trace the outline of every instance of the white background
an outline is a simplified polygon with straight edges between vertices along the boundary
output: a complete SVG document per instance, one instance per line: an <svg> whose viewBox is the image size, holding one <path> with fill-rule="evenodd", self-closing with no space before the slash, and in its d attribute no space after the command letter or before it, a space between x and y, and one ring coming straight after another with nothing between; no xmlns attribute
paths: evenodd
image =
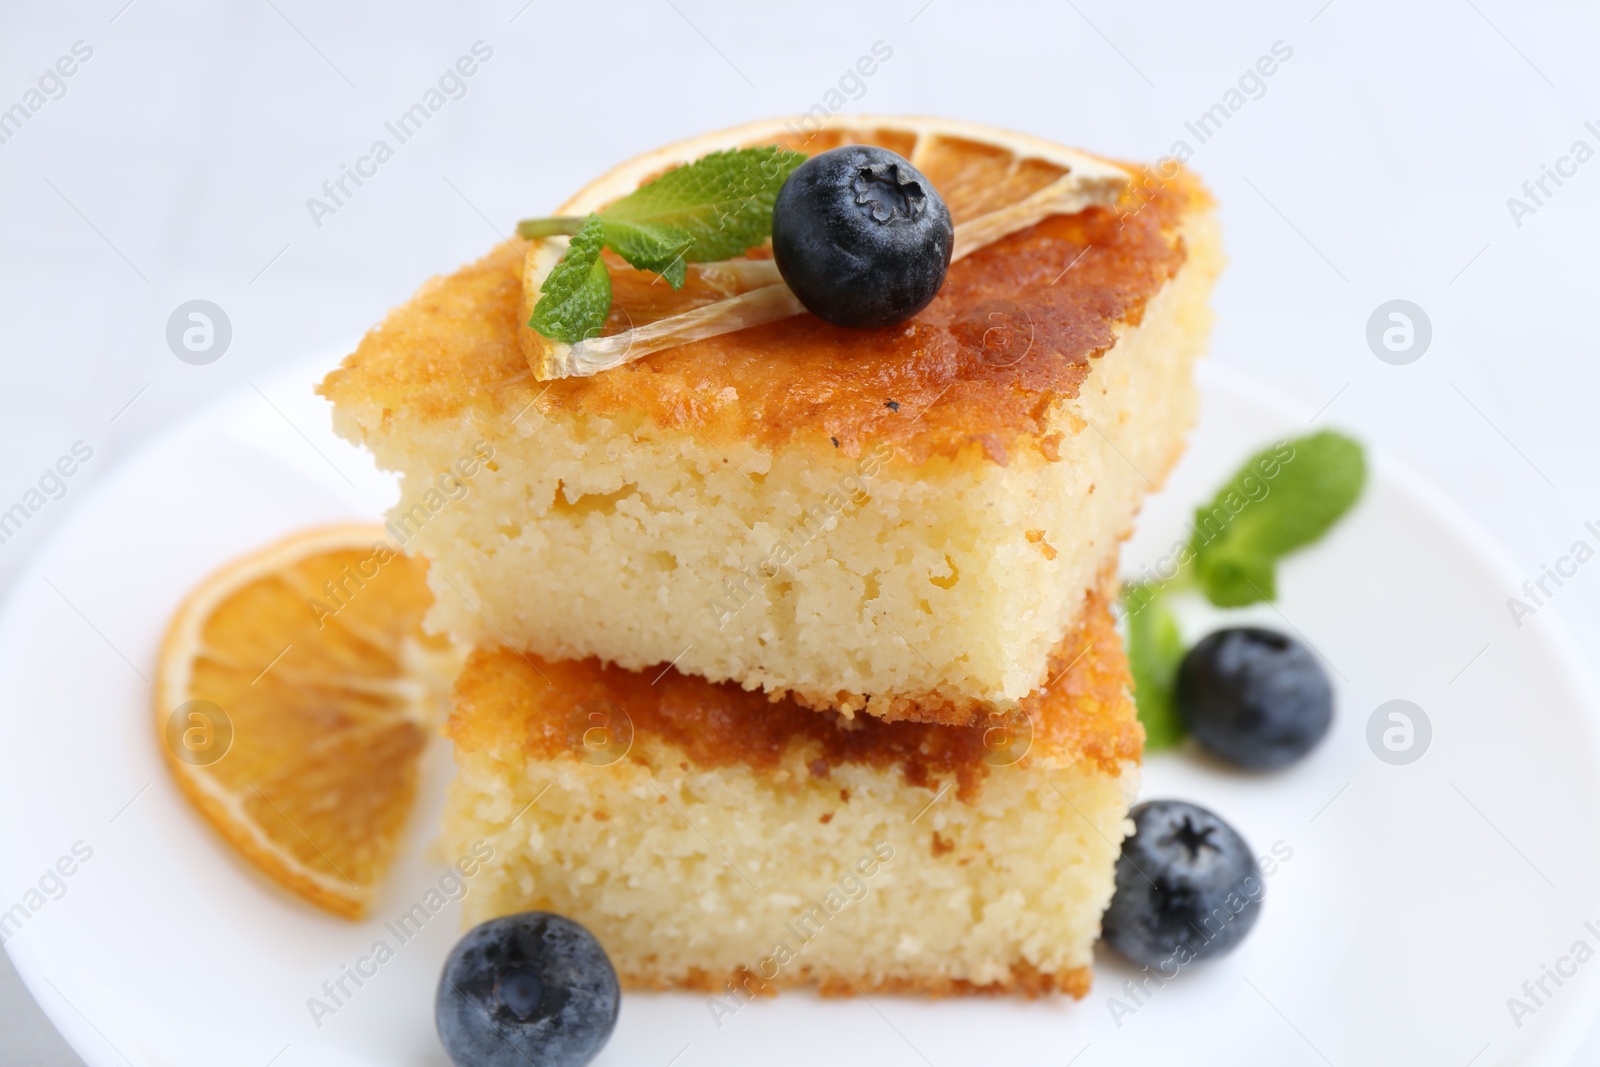
<svg viewBox="0 0 1600 1067"><path fill-rule="evenodd" d="M0 151L0 511L21 500L46 469L81 439L94 456L0 551L0 588L90 486L144 441L209 400L309 351L349 344L426 278L479 255L519 217L547 211L590 176L637 151L711 128L815 106L878 40L894 53L845 109L942 114L1009 126L1117 156L1154 160L1183 139L1221 204L1231 265L1218 290L1213 359L1244 369L1297 399L1318 424L1338 425L1415 466L1485 526L1528 578L1557 560L1600 514L1591 410L1600 382L1595 326L1600 158L1584 164L1518 225L1506 202L1581 139L1600 152L1600 9L1496 0L1331 0L1225 5L941 0L767 5L685 0L583 5L540 0L432 6L95 0L0 10L0 110L12 106L79 40L94 54ZM315 223L305 202L358 158L478 40L494 54L447 105L335 214ZM0 960L0 1063L75 1064ZM165 324L176 305L197 297L217 302L232 321L233 343L217 363L191 367L168 350ZM1392 367L1368 350L1365 326L1375 307L1395 297L1417 302L1432 320L1433 343L1418 363ZM1600 563L1579 571L1527 625L1572 627L1591 649L1600 638ZM1281 40L1294 54L1204 145L1187 128ZM1487 657L1513 624L1499 612L1481 619Z"/></svg>

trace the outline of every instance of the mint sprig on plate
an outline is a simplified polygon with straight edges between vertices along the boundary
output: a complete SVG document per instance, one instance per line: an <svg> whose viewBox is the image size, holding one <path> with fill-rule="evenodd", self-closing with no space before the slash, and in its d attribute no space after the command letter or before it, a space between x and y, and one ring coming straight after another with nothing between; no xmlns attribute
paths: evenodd
<svg viewBox="0 0 1600 1067"><path fill-rule="evenodd" d="M1167 597L1186 589L1196 589L1217 607L1231 608L1276 599L1276 565L1286 556L1319 540L1344 516L1359 497L1366 480L1366 463L1361 444L1335 431L1325 431L1268 447L1249 458L1207 504L1196 510L1189 539L1178 554L1179 570L1169 581L1131 584L1125 588L1122 601L1125 640L1139 717L1146 730L1146 751L1157 751L1177 745L1186 733L1175 704L1176 675L1186 651Z"/></svg>
<svg viewBox="0 0 1600 1067"><path fill-rule="evenodd" d="M1353 505L1365 482L1366 466L1360 444L1334 431L1325 431L1261 451L1250 459L1218 493L1211 503L1197 510L1190 548L1200 589L1214 605L1232 607L1276 599L1275 568L1279 559L1319 539Z"/></svg>
<svg viewBox="0 0 1600 1067"><path fill-rule="evenodd" d="M735 257L770 237L773 203L787 176L807 157L776 145L716 152L669 171L591 215L526 219L517 228L526 240L567 233L575 236L571 246L546 279L528 326L547 337L571 344L600 334L611 305L610 278L599 250L607 247L635 268L657 273L676 290L684 284L688 262L712 262Z"/></svg>
<svg viewBox="0 0 1600 1067"><path fill-rule="evenodd" d="M1175 685L1177 670L1186 652L1179 629L1166 601L1145 586L1139 585L1125 589L1122 606L1126 629L1125 643L1134 689L1138 717L1146 730L1146 751L1157 751L1177 745L1186 734L1175 705Z"/></svg>

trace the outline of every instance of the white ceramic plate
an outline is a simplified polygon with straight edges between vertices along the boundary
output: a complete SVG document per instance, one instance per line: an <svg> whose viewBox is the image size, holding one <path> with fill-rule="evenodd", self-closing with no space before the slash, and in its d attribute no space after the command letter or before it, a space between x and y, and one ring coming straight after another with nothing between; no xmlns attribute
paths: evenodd
<svg viewBox="0 0 1600 1067"><path fill-rule="evenodd" d="M1323 655L1337 686L1338 714L1330 738L1302 765L1274 776L1239 776L1185 751L1150 760L1144 795L1191 798L1225 815L1261 853L1291 854L1270 876L1261 921L1238 952L1158 986L1104 953L1087 1000L823 1001L802 993L751 1005L718 1027L702 996L629 995L601 1065L816 1064L1216 1065L1563 1064L1596 1009L1600 969L1569 957L1578 941L1600 949L1600 815L1594 700L1573 650L1545 618L1515 629L1503 603L1519 582L1454 509L1379 457L1365 498L1334 535L1283 569L1280 604L1235 614L1299 633ZM439 915L333 1016L314 1022L306 1001L383 935L382 923L419 900L443 869L429 849L450 757L436 744L404 856L371 921L357 926L322 915L277 891L224 851L171 786L154 745L147 681L166 619L190 584L228 558L306 524L377 516L395 490L364 455L330 435L326 408L308 390L332 358L309 364L200 415L126 462L83 499L17 585L0 621L0 800L7 824L0 854L0 908L13 908L6 949L51 1018L91 1066L445 1065L432 1028L432 996L440 963L459 930L454 908ZM1175 540L1191 510L1256 446L1307 430L1303 417L1210 367L1203 420L1184 463L1146 511L1124 568L1134 574ZM1368 746L1368 716L1390 699L1412 700L1431 722L1431 744L1416 763L1389 765ZM1192 640L1222 614L1194 607L1185 618ZM1543 980L1546 994L1528 1000L1522 983ZM1574 973L1558 987L1541 967ZM1533 1009L1513 1018L1509 996Z"/></svg>

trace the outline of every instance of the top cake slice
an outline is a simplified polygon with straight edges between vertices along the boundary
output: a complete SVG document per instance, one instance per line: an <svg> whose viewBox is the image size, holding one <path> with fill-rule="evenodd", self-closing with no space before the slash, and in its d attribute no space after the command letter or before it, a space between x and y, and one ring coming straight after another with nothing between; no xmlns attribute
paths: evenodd
<svg viewBox="0 0 1600 1067"><path fill-rule="evenodd" d="M1180 453L1197 404L1191 369L1209 334L1208 296L1222 259L1212 201L1181 167L1161 175L1132 168L1121 203L1047 218L955 262L937 299L910 321L876 330L847 330L804 315L670 348L593 377L539 382L530 371L522 274L531 245L516 240L423 289L374 329L320 388L335 405L335 427L403 477L390 532L430 561L434 625L469 643L511 645L553 660L595 656L633 670L668 661L682 672L783 694L809 706L952 724L1008 710L1044 682L1049 656L1114 558L1144 495L1159 484ZM1028 140L951 122L913 134L901 120L854 119L808 138L780 122L737 128L664 151L676 160L732 146L776 143L811 153L849 142L880 144L909 157L944 195L957 226L1060 174L993 144ZM610 334L714 298L725 271L696 268L679 292L614 260ZM634 186L660 168L661 152L622 166L590 189ZM568 214L596 208L591 192L563 208Z"/></svg>

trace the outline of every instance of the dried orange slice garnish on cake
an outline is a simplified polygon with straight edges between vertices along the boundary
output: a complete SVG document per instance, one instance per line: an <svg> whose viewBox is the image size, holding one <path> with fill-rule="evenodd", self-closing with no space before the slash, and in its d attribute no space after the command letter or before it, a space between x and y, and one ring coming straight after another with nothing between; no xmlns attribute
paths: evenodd
<svg viewBox="0 0 1600 1067"><path fill-rule="evenodd" d="M717 151L771 144L812 155L852 142L880 146L903 156L938 189L956 227L952 262L1053 215L1071 215L1095 205L1117 206L1128 194L1133 174L1103 159L1027 135L948 119L846 116L807 132L793 120L767 120L689 139L631 159L589 183L556 211L559 216L580 216L597 211L663 173ZM768 247L753 248L745 256L717 262L690 264L685 285L675 291L651 272L632 269L611 251L603 256L611 270L614 300L602 335L570 345L541 335L527 325L547 279L568 246L567 236L538 237L531 244L523 276L524 308L519 338L538 379L591 375L660 350L801 314L805 309L779 276Z"/></svg>
<svg viewBox="0 0 1600 1067"><path fill-rule="evenodd" d="M432 602L423 561L403 555L377 526L349 525L305 531L223 566L192 591L171 621L162 645L155 689L156 724L167 764L183 792L212 826L263 874L306 901L347 918L360 918L392 859L415 793L420 755L447 705L448 688L462 657L448 639L422 633L421 618Z"/></svg>

